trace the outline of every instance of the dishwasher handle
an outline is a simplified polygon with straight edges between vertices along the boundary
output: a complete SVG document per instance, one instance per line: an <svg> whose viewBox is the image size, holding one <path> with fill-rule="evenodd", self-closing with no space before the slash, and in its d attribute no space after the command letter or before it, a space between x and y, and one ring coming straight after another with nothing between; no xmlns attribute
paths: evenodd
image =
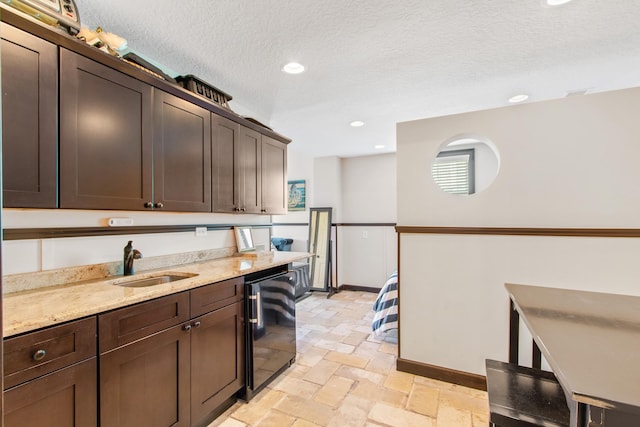
<svg viewBox="0 0 640 427"><path fill-rule="evenodd" d="M252 311L252 317L249 318L249 323L260 325L262 324L261 314L262 310L261 309L262 301L261 296L261 292L257 291L255 295L250 295L248 300L252 301L251 305Z"/></svg>

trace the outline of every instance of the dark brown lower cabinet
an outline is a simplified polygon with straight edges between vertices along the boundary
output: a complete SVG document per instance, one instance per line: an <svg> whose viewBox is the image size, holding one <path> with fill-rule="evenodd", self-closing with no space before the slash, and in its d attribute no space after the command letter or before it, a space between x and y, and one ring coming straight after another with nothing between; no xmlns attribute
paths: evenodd
<svg viewBox="0 0 640 427"><path fill-rule="evenodd" d="M100 355L100 426L105 427L149 427L190 426L189 389L190 335L183 325L178 325L143 339Z"/></svg>
<svg viewBox="0 0 640 427"><path fill-rule="evenodd" d="M222 404L236 393L244 384L244 359L243 304L239 302L194 319L191 335L191 412L193 425L197 425L204 420Z"/></svg>
<svg viewBox="0 0 640 427"><path fill-rule="evenodd" d="M216 416L244 385L244 356L243 281L239 278L190 290L192 318L151 334L100 354L100 426L105 427L135 427L206 426L211 419ZM167 316L162 315L167 307L174 307L170 312L180 312L184 309L175 309L172 299L188 295L184 293L177 296L170 296L103 314L99 317L101 350L104 338L113 335L108 331L121 331L123 324L136 325L136 332L151 328ZM216 310L203 313L206 307L216 307ZM152 309L158 310L158 316L152 316ZM181 316L168 316L176 320Z"/></svg>
<svg viewBox="0 0 640 427"><path fill-rule="evenodd" d="M97 426L97 394L96 357L90 359L43 376L6 390L4 394L4 427L42 426L53 427L88 427Z"/></svg>

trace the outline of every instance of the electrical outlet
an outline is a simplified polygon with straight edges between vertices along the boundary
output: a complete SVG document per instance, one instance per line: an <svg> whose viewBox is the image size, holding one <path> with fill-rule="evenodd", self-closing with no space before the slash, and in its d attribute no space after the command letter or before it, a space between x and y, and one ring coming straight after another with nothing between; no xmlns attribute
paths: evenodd
<svg viewBox="0 0 640 427"><path fill-rule="evenodd" d="M207 236L207 228L205 227L196 227L195 232L196 237L203 237Z"/></svg>
<svg viewBox="0 0 640 427"><path fill-rule="evenodd" d="M363 231L362 234L362 238L366 238L364 239L368 238L368 231Z"/></svg>

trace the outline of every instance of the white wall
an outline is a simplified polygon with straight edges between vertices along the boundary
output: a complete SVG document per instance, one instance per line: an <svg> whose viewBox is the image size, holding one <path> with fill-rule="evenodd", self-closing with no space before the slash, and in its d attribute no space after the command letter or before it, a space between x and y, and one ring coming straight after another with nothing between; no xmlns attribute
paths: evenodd
<svg viewBox="0 0 640 427"><path fill-rule="evenodd" d="M640 169L636 166L640 153L640 121L636 118L640 107L640 88L582 96L398 124L398 226L454 226L620 228L640 228ZM613 238L488 236L404 234L401 239L400 303L401 311L400 358L484 375L484 358L507 359L508 323L508 300L503 284L507 282L633 294L640 294L640 272L635 266L640 255L640 239ZM495 143L501 155L501 169L494 183L485 191L472 196L456 196L441 192L431 180L429 164L442 142L456 134L482 134Z"/></svg>
<svg viewBox="0 0 640 427"><path fill-rule="evenodd" d="M397 269L397 235L393 226L384 227L356 226L339 227L339 243L338 248L339 264L338 275L340 284L344 284L377 288L381 288L390 274Z"/></svg>
<svg viewBox="0 0 640 427"><path fill-rule="evenodd" d="M351 158L325 157L312 159L301 153L289 150L288 155L288 180L306 179L308 204L304 212L291 212L287 215L274 217L275 223L309 223L309 207L333 207L333 223L396 223L396 173L395 154L388 154ZM365 226L338 226L338 285L345 284L374 287L381 287L390 273L397 269L397 239L394 226L379 227ZM307 250L308 226L277 225L273 227L273 236L293 238L292 250L303 251Z"/></svg>
<svg viewBox="0 0 640 427"><path fill-rule="evenodd" d="M397 216L396 211L397 207L396 200L396 154L383 154L368 156L342 159L341 169L342 181L341 192L342 200L342 217L341 222L352 223L395 223Z"/></svg>
<svg viewBox="0 0 640 427"><path fill-rule="evenodd" d="M134 247L142 252L144 257L148 257L235 246L233 230L209 231L205 237L195 236L195 227L192 232L143 234L46 239L14 240L2 242L2 273L7 275L118 261L122 260L123 249L129 239L134 241ZM133 218L135 226L217 224L233 225L252 224L269 224L269 217L256 215L203 214L153 212L103 211L59 210L2 209L3 228L91 227L106 226L109 217L122 217ZM268 228L254 230L254 241L259 244L269 245Z"/></svg>
<svg viewBox="0 0 640 427"><path fill-rule="evenodd" d="M342 222L342 175L341 158L337 157L322 157L314 159L314 204L309 207L332 207L332 223Z"/></svg>
<svg viewBox="0 0 640 427"><path fill-rule="evenodd" d="M272 217L273 222L277 224L306 224L303 226L299 226L275 225L272 229L273 236L278 237L285 237L295 239L290 250L303 252L307 252L308 228L306 225L309 220L309 207L315 207L314 186L314 158L313 158L288 146L287 159L287 170L288 180L305 180L305 189L306 195L305 206L305 210L301 211L293 211L289 212L285 215L278 215Z"/></svg>
<svg viewBox="0 0 640 427"><path fill-rule="evenodd" d="M341 169L342 181L341 189L342 205L342 222L349 224L368 223L379 223L396 224L396 158L395 154L376 155L342 159ZM341 284L345 284L381 288L390 274L397 269L397 239L394 226L346 226L338 228L338 247L339 265L338 276Z"/></svg>
<svg viewBox="0 0 640 427"><path fill-rule="evenodd" d="M640 103L637 88L629 90L582 96L404 123L398 125L398 178L398 224L410 225L584 227L637 227L640 223L637 207L640 199L630 197L639 193L637 160L640 124L636 111ZM429 166L441 142L460 132L484 135L494 142L501 155L501 170L495 182L485 192L469 197L461 197L441 192L431 178Z"/></svg>
<svg viewBox="0 0 640 427"><path fill-rule="evenodd" d="M285 215L274 215L272 219L274 223L304 223L309 221L309 207L314 207L314 159L304 153L300 152L289 146L287 152L287 177L288 181L299 180L305 180L305 192L306 196L305 205L305 210L301 211L293 211L289 212Z"/></svg>

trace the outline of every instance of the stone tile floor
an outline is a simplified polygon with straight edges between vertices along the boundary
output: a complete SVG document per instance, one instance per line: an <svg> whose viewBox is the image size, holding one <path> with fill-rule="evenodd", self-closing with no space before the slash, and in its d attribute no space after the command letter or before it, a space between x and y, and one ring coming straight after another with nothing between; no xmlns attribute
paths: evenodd
<svg viewBox="0 0 640 427"><path fill-rule="evenodd" d="M364 292L342 291L327 299L325 293L316 293L297 303L297 362L248 403L236 403L208 427L315 427L319 426L356 427L392 426L396 427L476 427L488 425L488 405L486 392L396 371L397 338L392 335L381 339L371 333L372 306L377 294Z"/></svg>

